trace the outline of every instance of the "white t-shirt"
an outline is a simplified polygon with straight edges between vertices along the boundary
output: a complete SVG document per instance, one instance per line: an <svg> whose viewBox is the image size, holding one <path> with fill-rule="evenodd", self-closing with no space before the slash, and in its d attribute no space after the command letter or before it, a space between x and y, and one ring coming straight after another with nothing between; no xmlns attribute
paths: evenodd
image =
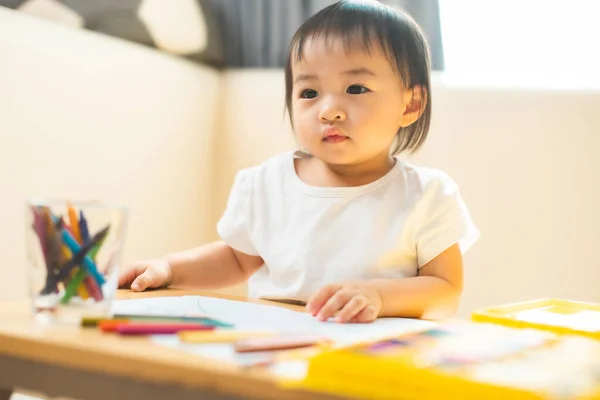
<svg viewBox="0 0 600 400"><path fill-rule="evenodd" d="M347 280L381 278L404 278L416 276L420 268L452 245L458 242L463 253L469 249L479 236L455 183L445 174L437 170L414 166L399 159L387 174L374 182L359 187L316 187L305 184L296 174L294 163L295 152L287 152L274 157L260 165L240 171L237 175L229 198L226 210L217 226L220 237L233 248L243 253L262 257L264 264L249 280L249 297L282 298L304 301L325 285Z"/></svg>

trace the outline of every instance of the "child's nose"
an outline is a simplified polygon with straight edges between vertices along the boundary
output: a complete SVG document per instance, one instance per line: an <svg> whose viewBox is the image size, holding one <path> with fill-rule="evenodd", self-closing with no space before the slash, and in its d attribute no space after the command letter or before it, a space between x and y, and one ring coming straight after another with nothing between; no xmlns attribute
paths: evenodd
<svg viewBox="0 0 600 400"><path fill-rule="evenodd" d="M319 113L319 121L327 123L337 121L344 121L346 118L346 113L342 107L336 102L332 100L324 102L322 107Z"/></svg>

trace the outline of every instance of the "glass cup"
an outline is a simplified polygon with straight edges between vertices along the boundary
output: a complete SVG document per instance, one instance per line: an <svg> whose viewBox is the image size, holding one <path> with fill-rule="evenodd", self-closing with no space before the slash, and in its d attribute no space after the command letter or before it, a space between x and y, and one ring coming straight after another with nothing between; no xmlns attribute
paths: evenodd
<svg viewBox="0 0 600 400"><path fill-rule="evenodd" d="M124 244L128 214L127 209L121 206L96 202L71 202L64 200L31 199L27 202L26 219L26 247L29 271L29 284L34 316L41 320L61 323L78 324L85 318L108 318L111 314L111 306L118 287L118 273L121 254Z"/></svg>

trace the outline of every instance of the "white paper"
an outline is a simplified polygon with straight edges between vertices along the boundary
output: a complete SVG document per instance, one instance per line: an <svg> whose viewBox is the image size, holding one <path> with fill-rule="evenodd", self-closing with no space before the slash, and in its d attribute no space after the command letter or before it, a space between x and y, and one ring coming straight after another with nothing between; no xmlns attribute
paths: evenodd
<svg viewBox="0 0 600 400"><path fill-rule="evenodd" d="M600 332L600 312L587 310L572 314L572 320L570 321L570 325L573 329L577 329L592 332Z"/></svg>
<svg viewBox="0 0 600 400"><path fill-rule="evenodd" d="M270 352L236 353L231 344L197 344L180 342L176 335L153 335L152 340L154 343L207 358L232 363L241 366L246 366L250 367L260 364L265 365L270 372L280 377L290 379L303 379L306 375L308 368L308 361L303 359L282 361L272 363L275 356Z"/></svg>
<svg viewBox="0 0 600 400"><path fill-rule="evenodd" d="M366 340L372 340L423 329L434 325L434 323L421 320L397 318L389 318L379 319L369 324L340 324L332 321L321 322L309 314L274 306L252 303L227 300L207 297L194 296L198 303L199 312L215 319L233 324L237 330L264 330L285 333L307 333L324 335L338 344L342 345L354 343Z"/></svg>
<svg viewBox="0 0 600 400"><path fill-rule="evenodd" d="M268 363L273 360L273 355L268 352L236 353L232 345L227 343L209 344L198 344L181 342L177 335L153 335L151 339L155 343L193 354L212 359L216 359L241 365L253 366L257 364Z"/></svg>
<svg viewBox="0 0 600 400"><path fill-rule="evenodd" d="M112 305L111 310L113 314L139 315L142 316L162 316L167 315L179 317L184 316L199 315L198 303L197 300L189 296L168 296L166 297L155 297L126 300L115 300Z"/></svg>
<svg viewBox="0 0 600 400"><path fill-rule="evenodd" d="M535 309L531 310L522 311L516 314L516 319L519 320L532 323L538 323L548 325L559 326L563 326L567 324L567 320L565 319L565 315L549 312L542 309Z"/></svg>
<svg viewBox="0 0 600 400"><path fill-rule="evenodd" d="M366 324L340 324L333 322L320 322L307 313L294 311L279 307L267 305L199 296L178 296L174 297L160 297L114 301L112 308L114 314L157 315L171 315L175 316L198 315L205 316L234 325L234 329L269 331L281 333L302 333L321 334L341 345L353 343L365 340L372 340L403 333L424 329L434 324L431 322L413 319L391 318L379 319L372 323Z"/></svg>
<svg viewBox="0 0 600 400"><path fill-rule="evenodd" d="M279 333L312 334L322 335L330 339L338 346L342 346L365 341L370 341L425 329L437 324L432 322L412 319L392 318L383 318L367 324L341 324L333 322L320 322L309 314L275 306L198 296L183 296L179 297L164 297L116 301L113 305L113 313L149 315L155 314L166 315L187 315L198 314L234 325L234 329L268 331ZM152 340L158 344L205 357L243 365L252 365L273 360L273 353L267 352L236 354L231 344L198 344L181 342L176 335L153 335ZM299 377L306 371L306 362L286 361L271 365L272 372L285 377Z"/></svg>
<svg viewBox="0 0 600 400"><path fill-rule="evenodd" d="M520 312L515 316L518 320L549 325L566 327L579 330L594 332L600 331L600 313L595 311L590 311L586 310L570 314L561 314L550 312L543 310L539 310L533 309Z"/></svg>

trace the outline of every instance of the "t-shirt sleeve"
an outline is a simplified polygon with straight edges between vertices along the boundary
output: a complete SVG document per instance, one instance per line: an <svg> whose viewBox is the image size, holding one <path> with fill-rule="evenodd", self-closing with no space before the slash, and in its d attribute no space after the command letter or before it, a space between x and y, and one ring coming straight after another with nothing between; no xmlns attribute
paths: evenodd
<svg viewBox="0 0 600 400"><path fill-rule="evenodd" d="M252 240L250 232L249 219L249 207L251 199L252 179L251 169L239 171L236 176L233 186L230 192L225 212L222 216L217 225L217 230L221 239L234 249L240 252L250 255L258 255Z"/></svg>
<svg viewBox="0 0 600 400"><path fill-rule="evenodd" d="M480 234L473 222L456 184L451 178L441 173L427 184L420 202L418 222L416 232L416 240L418 268L422 267L450 247L458 243L463 255L478 239Z"/></svg>

